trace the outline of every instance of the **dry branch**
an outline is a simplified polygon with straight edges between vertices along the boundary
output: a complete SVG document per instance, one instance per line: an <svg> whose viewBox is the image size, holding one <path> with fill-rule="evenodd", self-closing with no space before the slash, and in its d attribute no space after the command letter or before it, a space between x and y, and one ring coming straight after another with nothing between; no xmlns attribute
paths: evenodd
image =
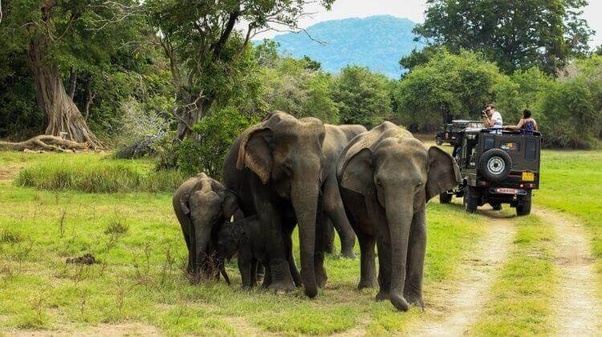
<svg viewBox="0 0 602 337"><path fill-rule="evenodd" d="M80 143L68 140L58 137L50 135L39 135L22 142L12 142L0 141L0 150L5 151L13 150L14 151L38 151L42 150L45 151L72 152L78 150L84 150L88 149L88 143Z"/></svg>

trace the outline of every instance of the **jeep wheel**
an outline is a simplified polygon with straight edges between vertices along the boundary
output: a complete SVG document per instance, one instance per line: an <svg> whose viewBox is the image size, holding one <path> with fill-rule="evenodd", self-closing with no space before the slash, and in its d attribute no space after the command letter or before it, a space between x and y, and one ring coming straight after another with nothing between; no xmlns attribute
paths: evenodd
<svg viewBox="0 0 602 337"><path fill-rule="evenodd" d="M439 194L439 199L441 204L447 204L451 202L452 198L452 194L448 194L447 192L444 192Z"/></svg>
<svg viewBox="0 0 602 337"><path fill-rule="evenodd" d="M477 189L473 187L468 186L464 192L463 204L466 212L470 213L474 213L475 212L477 208L480 195Z"/></svg>
<svg viewBox="0 0 602 337"><path fill-rule="evenodd" d="M503 150L495 148L487 151L483 153L480 159L478 168L480 173L482 174L484 178L493 182L503 181L508 175L512 167L512 161L510 155Z"/></svg>
<svg viewBox="0 0 602 337"><path fill-rule="evenodd" d="M441 137L436 137L436 144L438 145L442 145L443 143L443 141Z"/></svg>
<svg viewBox="0 0 602 337"><path fill-rule="evenodd" d="M531 205L531 190L528 190L526 195L522 196L517 206L516 207L516 212L518 216L530 215Z"/></svg>

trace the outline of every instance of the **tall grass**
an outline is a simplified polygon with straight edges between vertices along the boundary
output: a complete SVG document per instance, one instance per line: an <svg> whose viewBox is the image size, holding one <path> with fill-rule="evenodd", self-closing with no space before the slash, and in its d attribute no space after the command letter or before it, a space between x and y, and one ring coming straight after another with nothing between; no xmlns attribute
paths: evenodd
<svg viewBox="0 0 602 337"><path fill-rule="evenodd" d="M116 193L139 192L173 192L184 180L182 174L176 171L154 171L148 167L137 165L132 161L104 159L100 160L92 157L76 160L65 156L62 160L41 162L21 170L15 182L18 186L33 187L43 190L62 191L71 190L89 193Z"/></svg>

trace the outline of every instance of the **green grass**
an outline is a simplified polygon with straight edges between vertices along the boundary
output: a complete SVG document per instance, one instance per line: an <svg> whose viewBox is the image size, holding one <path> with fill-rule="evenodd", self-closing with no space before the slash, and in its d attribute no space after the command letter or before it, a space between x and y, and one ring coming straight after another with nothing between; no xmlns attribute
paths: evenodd
<svg viewBox="0 0 602 337"><path fill-rule="evenodd" d="M148 168L152 164L148 161L117 160L92 154L73 155L69 154L60 155L52 154L58 157L51 160L36 163L20 171L15 181L17 185L27 187L36 187L36 189L61 191L72 190L89 193L168 192L175 190L185 178L176 171L154 171Z"/></svg>
<svg viewBox="0 0 602 337"><path fill-rule="evenodd" d="M542 158L542 167L541 188L536 195L536 202L541 205L567 213L575 217L586 226L587 230L592 235L592 252L595 259L596 269L599 279L597 291L598 295L602 298L602 168L602 151L545 151Z"/></svg>
<svg viewBox="0 0 602 337"><path fill-rule="evenodd" d="M552 334L551 310L554 297L558 290L558 279L557 270L554 264L554 229L537 216L520 217L516 222L518 229L513 242L513 250L509 258L504 264L494 284L490 294L490 300L485 306L485 312L480 316L478 321L468 334L480 336L511 336L548 335Z"/></svg>
<svg viewBox="0 0 602 337"><path fill-rule="evenodd" d="M343 259L336 255L326 257L329 282L316 299L308 300L300 290L288 295L276 295L257 290L243 292L235 261L228 263L227 269L234 284L228 287L223 281L191 285L184 276L186 248L171 206L171 193L184 178L169 171L160 176L152 171L152 162L144 160L116 160L99 153L65 154L29 154L0 152L0 321L0 334L23 330L38 330L70 333L101 332L115 324L141 324L167 335L259 335L269 333L284 335L325 335L334 334L379 335L402 334L431 316L427 310L448 293L450 284L461 278L461 262L468 257L487 227L488 218L480 214L466 214L457 199L453 204L441 205L434 198L427 207L428 239L424 286L427 314L412 308L408 313L396 312L389 302L374 302L375 290L355 290L359 277L359 260ZM554 231L544 220L532 215L510 219L517 229L511 254L499 272L484 312L468 332L473 335L551 335L552 300L560 279L553 261ZM602 188L602 151L543 151L541 189L534 192L533 209L549 207L579 218L591 234L598 275L602 274L602 228L600 224ZM67 259L87 254L92 253L99 263L91 265L66 264ZM598 291L602 296L602 282L598 282Z"/></svg>
<svg viewBox="0 0 602 337"><path fill-rule="evenodd" d="M0 165L12 173L0 176L0 308L0 334L22 329L36 329L72 333L106 328L103 324L136 323L152 327L167 335L221 335L274 333L284 335L323 335L354 332L370 335L399 334L423 314L414 308L405 314L397 312L389 302L374 302L375 290L356 291L359 278L359 260L342 259L336 255L328 256L325 263L329 276L327 287L313 300L306 299L301 290L285 295L275 295L258 290L246 291L239 289L240 277L234 260L226 266L234 284L228 287L223 281L191 285L183 274L187 251L171 205L171 192L147 192L85 193L75 184L49 190L23 186L8 179L29 175L28 179L39 181L40 186L62 174L70 183L90 174L98 167L109 168L102 179L128 179L110 170L112 166L135 173L141 178L150 173L150 162L113 160L102 154L30 154L0 153ZM466 215L459 205L441 205L433 200L427 208L429 238L425 272L425 300L428 304L437 300L433 296L444 291L446 281L455 278L461 260L466 257L484 230L483 219L476 215ZM67 259L88 254L93 254L99 263L91 265L66 264ZM102 180L99 184L112 185Z"/></svg>

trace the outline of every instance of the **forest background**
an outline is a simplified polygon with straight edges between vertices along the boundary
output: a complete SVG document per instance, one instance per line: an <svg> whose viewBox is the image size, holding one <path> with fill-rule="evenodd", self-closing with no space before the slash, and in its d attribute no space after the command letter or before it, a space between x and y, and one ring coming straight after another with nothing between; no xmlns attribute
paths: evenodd
<svg viewBox="0 0 602 337"><path fill-rule="evenodd" d="M222 159L233 139L245 128L272 110L284 110L298 117L315 116L329 123L361 123L370 128L387 119L403 125L415 132L433 132L451 118L478 118L484 105L493 101L504 114L506 124L517 123L523 108L533 109L547 147L592 149L598 147L602 129L602 46L588 46L591 30L581 15L587 1L571 0L520 2L463 0L452 3L434 0L427 3L424 23L415 26L413 33L426 47L400 58L400 66L408 70L398 79L391 79L360 66L348 65L337 73L324 72L319 62L306 57L299 60L278 54L275 42L251 43L253 36L277 24L295 32L307 1L244 1L196 2L173 0L130 1L66 0L20 1L3 0L0 4L0 139L0 148L12 148L15 143L40 134L54 135L94 149L115 149L119 157L156 156L156 168L178 168L184 175L204 171L219 179ZM335 0L324 0L321 5L328 9Z"/></svg>

